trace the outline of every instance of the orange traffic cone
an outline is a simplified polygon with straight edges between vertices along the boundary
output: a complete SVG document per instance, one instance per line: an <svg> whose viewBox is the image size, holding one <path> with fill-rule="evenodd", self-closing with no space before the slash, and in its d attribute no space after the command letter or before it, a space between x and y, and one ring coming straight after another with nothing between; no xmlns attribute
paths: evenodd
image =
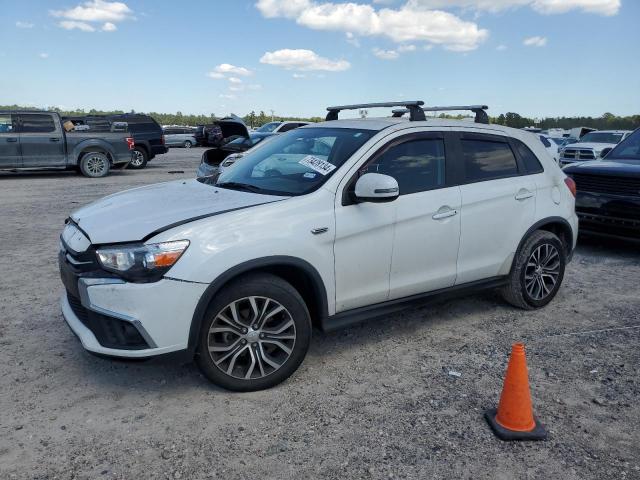
<svg viewBox="0 0 640 480"><path fill-rule="evenodd" d="M546 440L547 433L543 426L533 414L528 378L528 373L526 363L524 344L518 343L513 345L498 409L491 409L485 412L485 417L495 434L502 440Z"/></svg>

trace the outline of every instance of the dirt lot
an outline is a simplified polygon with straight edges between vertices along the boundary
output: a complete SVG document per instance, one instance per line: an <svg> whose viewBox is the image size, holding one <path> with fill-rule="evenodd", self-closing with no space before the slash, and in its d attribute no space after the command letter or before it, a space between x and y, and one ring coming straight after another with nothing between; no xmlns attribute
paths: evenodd
<svg viewBox="0 0 640 480"><path fill-rule="evenodd" d="M176 150L152 161L145 171L121 171L99 181L70 174L0 174L0 219L3 253L0 264L0 478L118 478L331 479L372 478L510 478L617 479L640 478L640 348L640 248L619 243L581 242L559 295L545 310L524 313L505 305L494 292L407 311L373 323L330 334L315 333L310 353L300 370L288 382L272 390L238 395L212 387L192 364L179 365L169 360L135 363L106 361L86 354L64 323L57 303L62 290L56 263L59 236L65 217L77 207L103 195L144 184L194 176L200 150ZM535 410L551 432L549 441L536 443L503 443L495 438L482 417L483 410L496 405L511 342L526 342Z"/></svg>

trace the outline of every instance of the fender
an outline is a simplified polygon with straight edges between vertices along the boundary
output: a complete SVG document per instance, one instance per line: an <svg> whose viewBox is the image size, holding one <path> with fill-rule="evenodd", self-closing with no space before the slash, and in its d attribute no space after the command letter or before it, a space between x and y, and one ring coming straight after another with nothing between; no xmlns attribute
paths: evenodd
<svg viewBox="0 0 640 480"><path fill-rule="evenodd" d="M79 143L74 147L69 159L73 165L78 164L80 153L88 148L93 147L98 147L103 150L109 153L113 159L116 157L115 151L112 145L106 141L98 138L92 138L90 139L84 140Z"/></svg>
<svg viewBox="0 0 640 480"><path fill-rule="evenodd" d="M229 269L211 282L203 294L197 305L193 316L189 334L187 351L190 358L194 355L197 347L198 337L206 311L211 301L224 285L232 279L244 273L273 266L288 266L301 269L311 278L315 297L319 299L318 306L318 315L322 322L328 315L328 303L325 285L318 271L308 262L297 257L283 256L270 256L247 261Z"/></svg>
<svg viewBox="0 0 640 480"><path fill-rule="evenodd" d="M570 262L573 255L573 238L575 233L567 220L561 217L553 216L555 217L548 217L540 220L532 225L526 232L523 236L520 242L516 251L516 255L521 249L526 239L532 233L536 230L538 230L546 225L559 223L563 225L567 231L571 233L570 246L569 244L570 249L567 253L567 263Z"/></svg>

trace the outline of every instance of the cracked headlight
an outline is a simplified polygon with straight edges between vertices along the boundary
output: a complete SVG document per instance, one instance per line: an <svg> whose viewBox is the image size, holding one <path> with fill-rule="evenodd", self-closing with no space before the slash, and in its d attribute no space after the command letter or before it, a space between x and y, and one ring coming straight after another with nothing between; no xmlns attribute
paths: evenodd
<svg viewBox="0 0 640 480"><path fill-rule="evenodd" d="M115 273L125 279L136 282L151 282L159 280L179 259L189 245L188 240L175 241L152 244L136 244L113 246L99 248L96 252L99 263L105 270Z"/></svg>

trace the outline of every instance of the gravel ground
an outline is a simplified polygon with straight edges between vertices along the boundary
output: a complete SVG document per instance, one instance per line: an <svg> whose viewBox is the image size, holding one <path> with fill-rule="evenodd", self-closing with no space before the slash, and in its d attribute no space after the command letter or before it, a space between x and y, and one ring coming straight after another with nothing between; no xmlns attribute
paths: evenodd
<svg viewBox="0 0 640 480"><path fill-rule="evenodd" d="M57 301L62 292L56 262L58 239L65 217L74 209L103 195L144 184L194 176L201 149L175 150L152 161L146 171L119 171L102 180L85 179L72 173L0 175L0 221L4 250L0 267L0 478L119 478L225 478L314 478L335 479L442 478L509 479L513 478L618 479L640 478L640 382L638 378L640 326L640 252L636 245L582 240L557 298L542 311L525 312L509 307L493 292L415 309L331 334L315 332L308 358L288 382L268 391L236 395L208 384L193 364L181 365L166 359L140 363L107 361L87 354L63 322ZM549 427L549 440L535 443L503 443L494 437L481 414L497 404L510 345L517 340L526 342L534 406L538 417Z"/></svg>

